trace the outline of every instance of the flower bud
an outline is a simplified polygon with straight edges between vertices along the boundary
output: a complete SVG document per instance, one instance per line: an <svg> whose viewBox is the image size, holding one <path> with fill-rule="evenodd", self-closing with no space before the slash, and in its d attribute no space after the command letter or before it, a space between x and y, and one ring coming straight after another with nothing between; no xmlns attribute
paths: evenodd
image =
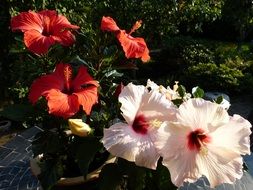
<svg viewBox="0 0 253 190"><path fill-rule="evenodd" d="M78 136L83 137L87 136L91 130L90 126L82 121L82 119L68 119L68 123L71 131L72 133L73 134Z"/></svg>

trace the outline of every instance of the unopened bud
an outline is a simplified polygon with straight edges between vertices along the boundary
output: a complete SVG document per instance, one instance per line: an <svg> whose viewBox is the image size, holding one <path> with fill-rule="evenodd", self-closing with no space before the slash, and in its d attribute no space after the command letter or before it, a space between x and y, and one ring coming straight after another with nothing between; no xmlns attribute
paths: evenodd
<svg viewBox="0 0 253 190"><path fill-rule="evenodd" d="M87 136L91 130L90 126L82 121L82 119L68 119L68 123L71 131L72 133L73 134L78 136L83 137Z"/></svg>

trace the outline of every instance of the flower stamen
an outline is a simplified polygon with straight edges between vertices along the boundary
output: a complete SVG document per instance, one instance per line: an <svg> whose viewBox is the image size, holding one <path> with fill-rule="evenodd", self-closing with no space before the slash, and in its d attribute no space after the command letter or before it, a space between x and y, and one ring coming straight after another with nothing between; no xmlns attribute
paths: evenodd
<svg viewBox="0 0 253 190"><path fill-rule="evenodd" d="M136 22L133 26L130 32L129 31L129 35L130 35L134 32L141 27L142 21L143 20L138 20L140 21L136 21Z"/></svg>
<svg viewBox="0 0 253 190"><path fill-rule="evenodd" d="M157 119L153 119L155 120L151 120L149 123L151 126L155 128L159 128L161 126L162 122Z"/></svg>
<svg viewBox="0 0 253 190"><path fill-rule="evenodd" d="M72 74L72 70L70 66L71 65L66 65L64 69L64 76L65 82L64 80L65 84L65 90L69 92L70 90L70 85Z"/></svg>

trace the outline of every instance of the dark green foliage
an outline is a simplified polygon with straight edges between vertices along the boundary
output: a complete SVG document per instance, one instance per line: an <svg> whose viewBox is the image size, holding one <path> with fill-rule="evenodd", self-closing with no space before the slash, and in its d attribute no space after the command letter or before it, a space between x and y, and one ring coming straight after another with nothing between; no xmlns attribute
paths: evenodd
<svg viewBox="0 0 253 190"><path fill-rule="evenodd" d="M251 45L245 43L239 52L236 44L224 42L192 38L192 37L179 36L177 37L164 38L164 48L154 54L151 64L143 66L137 71L137 75L146 78L148 77L157 80L168 80L171 82L165 85L172 85L173 81L177 80L181 83L185 85L188 90L196 86L200 86L206 90L214 90L223 91L229 93L240 93L245 90L252 91L253 82L253 55L251 49Z"/></svg>
<svg viewBox="0 0 253 190"><path fill-rule="evenodd" d="M112 164L108 164L103 167L99 176L99 180L98 185L100 190L115 190L119 189L120 185L121 184L123 180L123 176L120 170L120 169L116 163L110 163Z"/></svg>

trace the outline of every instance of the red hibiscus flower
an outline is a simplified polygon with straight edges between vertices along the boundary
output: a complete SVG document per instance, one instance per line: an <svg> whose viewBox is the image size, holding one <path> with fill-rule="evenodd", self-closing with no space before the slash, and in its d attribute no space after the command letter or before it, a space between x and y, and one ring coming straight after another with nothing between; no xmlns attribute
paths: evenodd
<svg viewBox="0 0 253 190"><path fill-rule="evenodd" d="M71 33L70 29L79 29L79 27L70 23L67 18L61 15L58 15L56 11L52 10L44 10L37 13L31 11L27 12L23 12L16 16L12 17L11 22L11 28L13 32L19 30L24 32L24 42L27 48L34 53L39 54L45 54L51 46L57 43L61 44L63 46L68 46L72 45L75 41L75 36Z"/></svg>
<svg viewBox="0 0 253 190"><path fill-rule="evenodd" d="M144 39L142 38L136 37L132 37L131 34L138 29L141 25L141 21L137 21L128 34L125 30L122 30L118 27L116 23L111 17L107 17L103 16L101 23L101 30L105 31L114 32L121 45L122 46L125 53L125 56L128 58L142 58L140 59L144 62L147 62L150 58L149 53L149 49L148 49Z"/></svg>
<svg viewBox="0 0 253 190"><path fill-rule="evenodd" d="M30 89L29 96L29 100L34 104L38 101L39 97L43 96L46 98L50 114L63 117L68 118L72 116L79 111L80 105L82 108L89 116L92 106L97 102L98 96L97 94L98 82L93 79L89 74L86 67L80 65L77 75L72 80L72 70L70 65L61 63L56 66L55 70L52 74L45 75L35 80L32 85Z"/></svg>

